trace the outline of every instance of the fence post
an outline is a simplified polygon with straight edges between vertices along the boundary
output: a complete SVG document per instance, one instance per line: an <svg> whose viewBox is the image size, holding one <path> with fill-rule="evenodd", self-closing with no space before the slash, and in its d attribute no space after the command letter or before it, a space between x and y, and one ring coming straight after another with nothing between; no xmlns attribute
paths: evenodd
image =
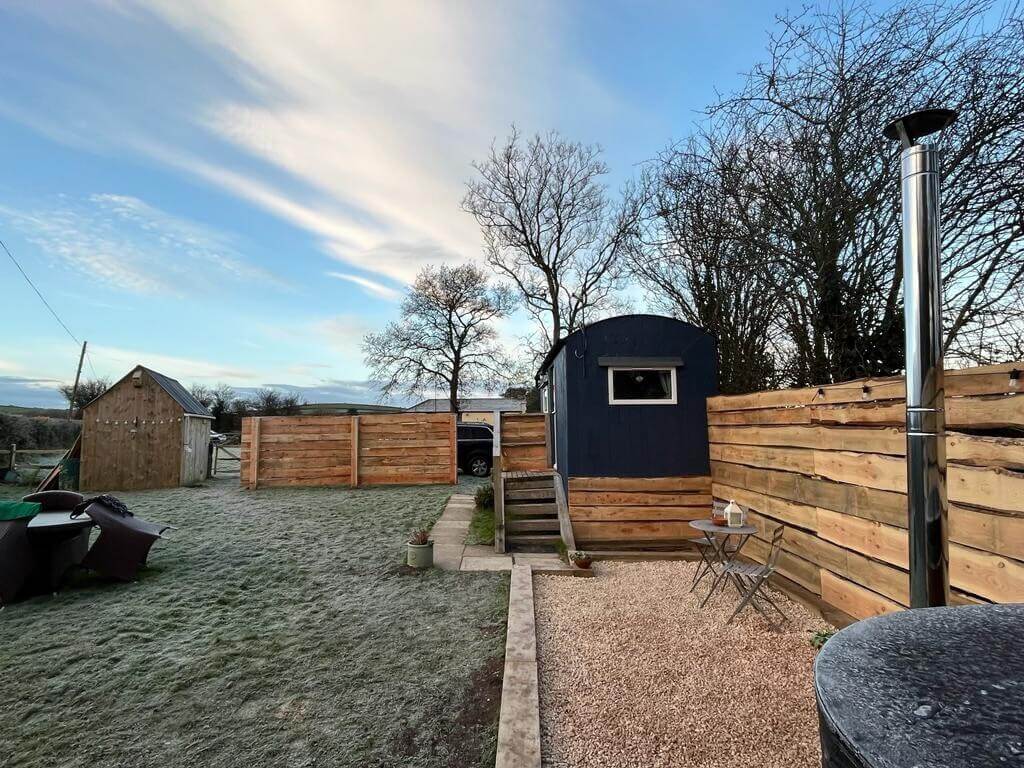
<svg viewBox="0 0 1024 768"><path fill-rule="evenodd" d="M216 473L218 454L219 446L215 443L211 443L212 451L212 456L210 460L210 477L216 477Z"/></svg>
<svg viewBox="0 0 1024 768"><path fill-rule="evenodd" d="M501 457L501 411L493 411L493 418L494 425L493 434L492 457L492 479L494 510L494 539L496 552L502 555L505 551L504 508L504 488Z"/></svg>
<svg viewBox="0 0 1024 768"><path fill-rule="evenodd" d="M249 486L251 490L257 488L258 482L258 471L260 447L260 425L261 417L252 417L252 436L250 444L250 479Z"/></svg>
<svg viewBox="0 0 1024 768"><path fill-rule="evenodd" d="M457 440L457 424L458 414L451 414L450 437L450 460L451 482L454 486L458 484Z"/></svg>
<svg viewBox="0 0 1024 768"><path fill-rule="evenodd" d="M350 462L350 486L357 487L359 483L359 428L360 418L357 414L350 417L351 445L350 451L351 455Z"/></svg>
<svg viewBox="0 0 1024 768"><path fill-rule="evenodd" d="M11 444L9 454L9 470L13 472L16 466L16 456L17 448L16 444Z"/></svg>

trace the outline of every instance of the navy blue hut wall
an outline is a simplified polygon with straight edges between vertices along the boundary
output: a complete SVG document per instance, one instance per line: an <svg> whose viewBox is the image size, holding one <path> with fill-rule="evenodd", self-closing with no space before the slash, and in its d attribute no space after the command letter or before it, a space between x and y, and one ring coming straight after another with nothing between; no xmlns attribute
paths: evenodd
<svg viewBox="0 0 1024 768"><path fill-rule="evenodd" d="M706 405L706 398L717 393L717 357L713 337L700 328L672 318L650 315L627 315L602 320L570 335L550 362L548 372L553 388L553 444L557 468L564 481L571 477L666 477L710 474ZM638 360L682 362L676 368L676 404L615 405L609 402L608 368L629 359Z"/></svg>

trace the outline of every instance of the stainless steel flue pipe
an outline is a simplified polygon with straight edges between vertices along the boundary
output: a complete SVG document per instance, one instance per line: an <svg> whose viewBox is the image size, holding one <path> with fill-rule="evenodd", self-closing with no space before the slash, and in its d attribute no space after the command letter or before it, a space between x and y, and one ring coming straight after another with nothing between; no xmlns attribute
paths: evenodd
<svg viewBox="0 0 1024 768"><path fill-rule="evenodd" d="M901 141L902 236L906 357L906 457L909 528L910 600L912 608L942 606L948 603L948 558L941 277L940 272L940 216L939 212L940 162L936 145L916 143L920 137L942 129L956 118L949 110L927 110L900 117L885 128L885 136Z"/></svg>

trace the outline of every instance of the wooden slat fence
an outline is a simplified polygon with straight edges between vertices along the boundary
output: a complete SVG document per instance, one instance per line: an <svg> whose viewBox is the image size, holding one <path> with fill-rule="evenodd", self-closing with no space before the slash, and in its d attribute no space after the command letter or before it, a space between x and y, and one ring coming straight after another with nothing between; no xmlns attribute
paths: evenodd
<svg viewBox="0 0 1024 768"><path fill-rule="evenodd" d="M546 415L541 413L518 414L502 412L500 433L502 464L503 471L539 471L551 468L548 451Z"/></svg>
<svg viewBox="0 0 1024 768"><path fill-rule="evenodd" d="M768 551L767 537L780 521L789 526L780 565L781 573L858 619L908 606L904 383L901 377L850 382L820 387L708 398L708 412L714 498L734 499L751 510L751 521L762 530L744 551L762 562ZM949 502L950 580L955 603L1024 601L1024 437L1024 396L1017 393L1024 362L946 372L947 452L947 487Z"/></svg>
<svg viewBox="0 0 1024 768"><path fill-rule="evenodd" d="M400 413L356 416L307 416L255 417L243 419L242 428L240 482L248 487L281 486L414 484L457 483L455 416L450 414Z"/></svg>
<svg viewBox="0 0 1024 768"><path fill-rule="evenodd" d="M569 482L569 515L578 546L587 549L603 549L680 548L685 540L699 534L687 524L692 520L708 517L712 505L711 478L706 476L650 478L570 477Z"/></svg>

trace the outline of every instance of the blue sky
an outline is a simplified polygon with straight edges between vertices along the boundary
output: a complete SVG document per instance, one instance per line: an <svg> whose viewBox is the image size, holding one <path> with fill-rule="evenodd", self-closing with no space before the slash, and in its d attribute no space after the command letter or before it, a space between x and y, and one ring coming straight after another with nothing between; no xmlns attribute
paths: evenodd
<svg viewBox="0 0 1024 768"><path fill-rule="evenodd" d="M309 401L374 400L359 349L362 334L395 318L403 288L423 265L480 258L480 232L459 205L471 163L514 123L527 132L555 129L574 139L603 145L616 187L666 144L685 135L717 91L729 91L764 53L768 31L786 3L752 2L322 2L177 1L16 2L0 8L5 43L0 58L0 235L75 335L92 349L85 373L118 378L138 362L190 383L299 386ZM6 332L0 347L0 404L60 405L54 386L73 377L78 350L2 253L0 280ZM522 317L501 325L510 340L527 328Z"/></svg>

